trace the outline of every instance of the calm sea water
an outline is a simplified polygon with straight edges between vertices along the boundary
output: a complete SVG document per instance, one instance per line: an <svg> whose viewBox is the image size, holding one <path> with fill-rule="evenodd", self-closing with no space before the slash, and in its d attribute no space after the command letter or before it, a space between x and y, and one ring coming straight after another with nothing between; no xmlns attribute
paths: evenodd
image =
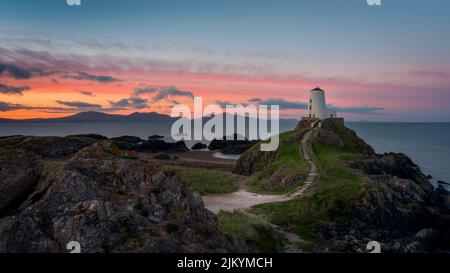
<svg viewBox="0 0 450 273"><path fill-rule="evenodd" d="M411 157L415 163L419 165L425 174L429 174L433 176L433 181L442 180L450 183L450 123L384 123L362 122L348 122L346 125L354 130L379 153L390 152L401 152ZM131 135L138 136L145 139L149 136L155 134L164 136L170 140L170 125L164 124L134 123L31 123L29 124L0 124L0 136L12 135L59 136L64 136L72 134L95 133L104 135L108 137L113 137L125 135ZM295 128L295 123L280 124L281 131L287 131ZM188 145L195 144L189 142Z"/></svg>

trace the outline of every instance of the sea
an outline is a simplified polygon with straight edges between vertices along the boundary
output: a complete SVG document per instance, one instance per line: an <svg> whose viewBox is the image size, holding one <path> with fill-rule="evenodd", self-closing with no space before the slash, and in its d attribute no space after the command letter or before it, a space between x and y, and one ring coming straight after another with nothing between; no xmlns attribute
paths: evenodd
<svg viewBox="0 0 450 273"><path fill-rule="evenodd" d="M353 130L379 153L392 152L406 153L419 166L426 175L431 175L434 186L439 181L450 182L450 123L395 123L373 122L346 122L347 126ZM0 123L0 136L17 135L52 136L63 136L75 134L93 133L111 137L126 135L138 136L144 139L155 134L163 136L170 140L170 124L160 123L142 123L138 122L124 123L107 122L103 123L86 123ZM297 122L280 123L280 131L292 130ZM187 142L188 146L195 143Z"/></svg>

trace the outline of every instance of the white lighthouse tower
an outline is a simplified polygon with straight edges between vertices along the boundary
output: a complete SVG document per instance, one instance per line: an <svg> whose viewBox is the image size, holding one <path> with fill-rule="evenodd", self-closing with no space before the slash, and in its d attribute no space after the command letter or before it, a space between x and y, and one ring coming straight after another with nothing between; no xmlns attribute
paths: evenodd
<svg viewBox="0 0 450 273"><path fill-rule="evenodd" d="M310 118L316 118L320 119L331 118L336 118L337 116L336 110L327 108L325 98L325 91L318 87L313 89L309 92L308 116Z"/></svg>

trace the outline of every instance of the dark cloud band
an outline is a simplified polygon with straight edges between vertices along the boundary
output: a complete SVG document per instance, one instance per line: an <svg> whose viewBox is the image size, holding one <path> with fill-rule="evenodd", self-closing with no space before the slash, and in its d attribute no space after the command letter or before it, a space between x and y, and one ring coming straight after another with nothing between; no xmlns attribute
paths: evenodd
<svg viewBox="0 0 450 273"><path fill-rule="evenodd" d="M16 87L14 86L7 85L3 84L0 84L0 94L15 95L23 95L23 92L31 89L30 87L25 85Z"/></svg>

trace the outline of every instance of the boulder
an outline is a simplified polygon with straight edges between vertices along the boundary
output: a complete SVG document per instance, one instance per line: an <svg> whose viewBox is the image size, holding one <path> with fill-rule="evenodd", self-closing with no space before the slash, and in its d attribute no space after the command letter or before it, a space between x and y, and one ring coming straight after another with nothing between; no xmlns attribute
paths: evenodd
<svg viewBox="0 0 450 273"><path fill-rule="evenodd" d="M206 144L202 143L198 143L194 144L191 148L191 150L202 150L207 148L208 146Z"/></svg>
<svg viewBox="0 0 450 273"><path fill-rule="evenodd" d="M120 137L112 138L111 140L119 149L123 150L134 151L138 151L141 146L141 144L140 143L144 141L141 138L133 136L122 136Z"/></svg>
<svg viewBox="0 0 450 273"><path fill-rule="evenodd" d="M229 139L228 140L225 136L221 139L215 139L211 141L208 147L209 150L218 150L226 154L241 154L243 153L250 148L258 143L258 141L256 140L250 141L244 137L240 137L236 134L235 134Z"/></svg>
<svg viewBox="0 0 450 273"><path fill-rule="evenodd" d="M187 152L189 151L184 141L179 141L174 143L166 142L163 140L158 139L156 140L148 140L142 143L142 144L139 148L139 152L149 152L153 153L162 152L170 153Z"/></svg>

